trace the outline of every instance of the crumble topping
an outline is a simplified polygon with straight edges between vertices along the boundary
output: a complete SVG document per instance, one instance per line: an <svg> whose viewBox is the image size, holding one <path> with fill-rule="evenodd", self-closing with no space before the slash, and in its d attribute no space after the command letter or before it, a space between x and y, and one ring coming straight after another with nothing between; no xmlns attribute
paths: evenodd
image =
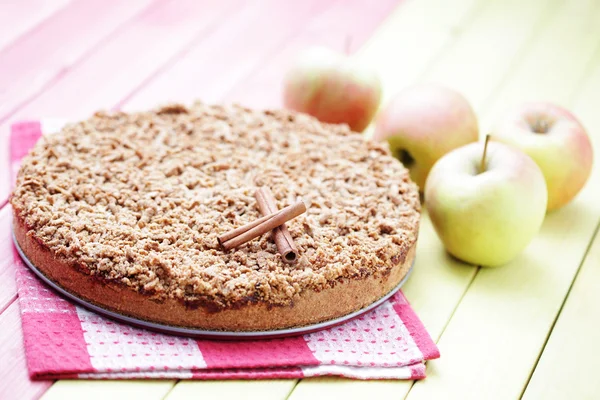
<svg viewBox="0 0 600 400"><path fill-rule="evenodd" d="M213 106L197 103L190 107L174 104L153 111L136 113L100 112L88 120L66 126L61 132L43 137L23 162L11 201L17 215L29 226L31 234L58 258L93 276L121 283L159 300L168 296L192 304L204 304L218 309L261 300L273 305L288 305L304 290L324 290L343 278L362 278L375 274L385 274L403 259L417 237L420 208L418 191L402 164L392 157L384 145L364 140L362 135L350 131L346 125L324 124L307 115L284 110L255 111L239 106ZM283 262L269 233L227 253L220 248L217 236L260 217L254 194L258 186L269 186L282 209L300 197L309 205L308 212L286 223L299 251L299 260L294 266Z"/></svg>

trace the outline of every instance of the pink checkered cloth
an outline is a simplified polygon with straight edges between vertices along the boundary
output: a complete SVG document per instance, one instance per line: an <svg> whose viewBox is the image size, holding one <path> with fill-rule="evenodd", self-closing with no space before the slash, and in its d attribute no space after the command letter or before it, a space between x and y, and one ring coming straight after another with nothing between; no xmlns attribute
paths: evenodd
<svg viewBox="0 0 600 400"><path fill-rule="evenodd" d="M302 336L277 339L244 341L225 341L203 340L160 334L112 321L71 303L58 295L39 281L23 263L15 250L13 255L17 273L17 282L26 356L31 379L83 378L102 379L160 378L177 379L244 379L299 378L327 375L335 375L360 379L421 379L425 377L425 361L439 357L439 351L401 291L374 310L342 325ZM62 124L56 121L29 121L13 124L11 138L11 168L15 176L21 159L42 135L58 130Z"/></svg>

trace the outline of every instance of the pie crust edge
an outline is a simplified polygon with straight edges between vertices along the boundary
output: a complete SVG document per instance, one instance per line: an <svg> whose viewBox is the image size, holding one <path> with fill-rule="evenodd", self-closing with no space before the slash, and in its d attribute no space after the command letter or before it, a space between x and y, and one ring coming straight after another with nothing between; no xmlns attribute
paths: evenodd
<svg viewBox="0 0 600 400"><path fill-rule="evenodd" d="M222 310L215 311L203 306L190 306L177 299L154 300L148 295L135 291L123 284L109 281L89 275L57 257L45 246L36 239L34 234L15 211L13 221L15 238L22 251L32 264L49 279L68 292L85 301L119 314L151 322L181 327L214 331L265 331L306 326L341 317L366 307L386 295L397 286L408 273L413 263L416 249L416 241L399 258L399 262L391 267L386 274L378 274L358 279L344 278L331 287L320 291L306 290L296 297L291 306L275 306L260 301Z"/></svg>

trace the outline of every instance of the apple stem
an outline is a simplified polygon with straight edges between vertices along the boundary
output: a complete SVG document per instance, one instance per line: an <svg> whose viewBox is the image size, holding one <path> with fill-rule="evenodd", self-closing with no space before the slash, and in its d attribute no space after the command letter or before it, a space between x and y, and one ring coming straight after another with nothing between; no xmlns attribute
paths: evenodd
<svg viewBox="0 0 600 400"><path fill-rule="evenodd" d="M485 164L487 152L488 144L490 138L490 134L488 134L485 136L485 140L484 144L483 153L480 166L480 173L483 173L485 170Z"/></svg>
<svg viewBox="0 0 600 400"><path fill-rule="evenodd" d="M349 35L348 34L345 38L344 47L344 52L348 57L350 54L350 49L352 41L352 37Z"/></svg>

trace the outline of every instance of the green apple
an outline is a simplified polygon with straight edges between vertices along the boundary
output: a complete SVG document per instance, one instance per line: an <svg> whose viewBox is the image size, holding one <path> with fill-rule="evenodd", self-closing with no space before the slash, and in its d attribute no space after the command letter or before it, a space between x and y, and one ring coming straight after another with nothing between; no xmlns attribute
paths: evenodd
<svg viewBox="0 0 600 400"><path fill-rule="evenodd" d="M559 208L571 201L584 186L591 173L593 161L593 148L585 129L575 116L562 107L548 103L539 102L524 104L507 113L496 126L491 135L492 140L499 141L516 147L528 154L538 165L544 174L548 191L548 211Z"/></svg>
<svg viewBox="0 0 600 400"><path fill-rule="evenodd" d="M283 91L284 103L287 108L309 114L323 122L332 123L346 123L353 131L362 132L371 122L379 106L381 98L381 84L377 74L373 71L363 66L352 58L325 48L315 47L307 50L301 54L286 75L283 84Z"/></svg>
<svg viewBox="0 0 600 400"><path fill-rule="evenodd" d="M465 98L455 91L438 85L428 84L414 86L404 90L396 96L378 117L373 140L388 140L391 152L409 169L413 181L423 190L428 173L436 161L445 154L454 149L469 143L478 141L478 126L477 119L473 110Z"/></svg>
<svg viewBox="0 0 600 400"><path fill-rule="evenodd" d="M448 252L459 259L472 264L484 266L498 266L509 262L523 250L539 230L545 216L547 200L547 190L543 174L535 162L526 154L509 146L500 143L490 142L487 148L487 154L482 167L483 144L473 143L454 150L444 156L435 164L430 173L425 186L425 203L435 229Z"/></svg>

